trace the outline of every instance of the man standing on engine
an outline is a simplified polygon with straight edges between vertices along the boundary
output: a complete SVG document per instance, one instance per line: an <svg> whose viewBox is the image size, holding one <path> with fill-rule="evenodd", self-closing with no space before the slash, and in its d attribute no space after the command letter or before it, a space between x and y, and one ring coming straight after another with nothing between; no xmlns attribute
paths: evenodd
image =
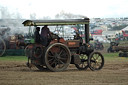
<svg viewBox="0 0 128 85"><path fill-rule="evenodd" d="M51 37L50 31L48 27L47 26L46 24L43 28L42 26L41 33L41 40L43 45L46 46L48 45L48 37L50 36Z"/></svg>
<svg viewBox="0 0 128 85"><path fill-rule="evenodd" d="M34 32L34 37L35 43L40 43L40 37L39 30L40 32L40 27L36 27L35 34Z"/></svg>

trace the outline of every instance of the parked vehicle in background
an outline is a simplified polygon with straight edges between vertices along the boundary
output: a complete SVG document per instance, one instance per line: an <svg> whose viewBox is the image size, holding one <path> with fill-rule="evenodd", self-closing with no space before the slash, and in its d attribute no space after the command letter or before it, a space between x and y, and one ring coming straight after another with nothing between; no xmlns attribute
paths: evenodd
<svg viewBox="0 0 128 85"><path fill-rule="evenodd" d="M94 48L97 50L103 50L104 48L103 43L98 41L97 39L94 43Z"/></svg>
<svg viewBox="0 0 128 85"><path fill-rule="evenodd" d="M115 50L114 47L119 45L119 43L117 42L111 42L109 48L107 50L108 53L113 52L118 52L120 50Z"/></svg>
<svg viewBox="0 0 128 85"><path fill-rule="evenodd" d="M123 38L124 40L128 40L128 30L122 30Z"/></svg>

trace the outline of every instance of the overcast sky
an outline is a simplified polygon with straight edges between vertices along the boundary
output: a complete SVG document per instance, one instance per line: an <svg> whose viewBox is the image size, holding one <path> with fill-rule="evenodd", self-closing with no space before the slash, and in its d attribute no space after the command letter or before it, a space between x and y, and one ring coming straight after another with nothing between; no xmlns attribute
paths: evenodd
<svg viewBox="0 0 128 85"><path fill-rule="evenodd" d="M28 18L30 14L35 13L37 18L48 16L53 18L55 15L59 13L63 10L65 12L69 13L82 15L86 16L90 18L111 18L124 17L128 17L128 0L0 0L0 6L2 6L7 7L9 11L13 13L14 12L19 12L22 16L24 18Z"/></svg>

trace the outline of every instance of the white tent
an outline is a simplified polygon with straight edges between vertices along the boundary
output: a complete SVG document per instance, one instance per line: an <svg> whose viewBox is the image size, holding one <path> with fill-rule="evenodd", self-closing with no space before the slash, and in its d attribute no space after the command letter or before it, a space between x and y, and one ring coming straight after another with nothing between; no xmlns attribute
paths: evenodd
<svg viewBox="0 0 128 85"><path fill-rule="evenodd" d="M128 26L122 29L123 31L128 30Z"/></svg>

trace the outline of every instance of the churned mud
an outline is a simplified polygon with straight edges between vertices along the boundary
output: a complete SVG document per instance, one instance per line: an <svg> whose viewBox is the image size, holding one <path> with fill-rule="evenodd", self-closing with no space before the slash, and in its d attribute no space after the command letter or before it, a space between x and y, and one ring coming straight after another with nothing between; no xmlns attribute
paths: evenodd
<svg viewBox="0 0 128 85"><path fill-rule="evenodd" d="M92 71L89 69L88 69L85 71L81 71L77 70L74 65L70 65L65 71L61 72L51 72L47 70L41 71L40 71L34 67L30 69L27 67L26 66L26 62L10 61L0 61L0 85L128 85L128 62L124 61L121 62L117 61L110 61L108 62L106 61L103 69L99 71Z"/></svg>

